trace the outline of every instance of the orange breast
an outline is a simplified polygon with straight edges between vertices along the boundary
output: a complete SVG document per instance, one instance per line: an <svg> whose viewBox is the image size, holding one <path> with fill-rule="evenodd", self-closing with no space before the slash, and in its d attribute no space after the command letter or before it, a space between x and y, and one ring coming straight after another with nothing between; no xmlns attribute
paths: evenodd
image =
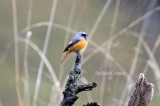
<svg viewBox="0 0 160 106"><path fill-rule="evenodd" d="M70 52L76 52L86 48L87 46L87 41L86 40L82 38L80 41L71 47L69 48Z"/></svg>

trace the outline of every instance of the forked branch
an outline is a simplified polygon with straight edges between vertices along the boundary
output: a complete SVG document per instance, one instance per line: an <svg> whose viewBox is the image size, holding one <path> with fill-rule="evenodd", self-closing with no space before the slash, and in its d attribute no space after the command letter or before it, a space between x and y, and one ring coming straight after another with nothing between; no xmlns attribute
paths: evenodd
<svg viewBox="0 0 160 106"><path fill-rule="evenodd" d="M77 94L80 92L84 91L88 91L91 90L97 86L98 85L94 82L88 84L80 85L79 86L78 82L82 74L81 69L82 62L83 58L80 54L80 52L77 52L77 57L75 63L74 69L70 72L68 80L66 83L65 87L65 91L63 93L64 97L61 103L61 106L72 106L78 98Z"/></svg>

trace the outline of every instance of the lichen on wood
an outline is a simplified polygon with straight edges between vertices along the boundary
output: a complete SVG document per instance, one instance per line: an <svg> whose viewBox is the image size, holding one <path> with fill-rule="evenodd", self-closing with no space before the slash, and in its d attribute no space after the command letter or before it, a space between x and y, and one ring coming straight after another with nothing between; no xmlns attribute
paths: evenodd
<svg viewBox="0 0 160 106"><path fill-rule="evenodd" d="M64 97L61 103L61 106L73 106L73 105L78 98L77 94L80 92L84 91L88 91L91 90L97 86L98 85L94 82L88 84L80 85L79 86L78 82L82 74L81 67L83 58L81 54L79 53L81 52L77 52L77 57L75 62L75 66L74 66L73 70L71 70L70 74L65 86L65 91L63 93Z"/></svg>

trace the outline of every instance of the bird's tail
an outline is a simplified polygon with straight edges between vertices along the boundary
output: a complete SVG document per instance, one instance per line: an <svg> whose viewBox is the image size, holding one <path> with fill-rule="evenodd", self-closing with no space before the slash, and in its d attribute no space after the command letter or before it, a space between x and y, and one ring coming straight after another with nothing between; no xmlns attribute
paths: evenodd
<svg viewBox="0 0 160 106"><path fill-rule="evenodd" d="M68 50L62 60L61 63L62 64L66 58L70 53L70 51Z"/></svg>

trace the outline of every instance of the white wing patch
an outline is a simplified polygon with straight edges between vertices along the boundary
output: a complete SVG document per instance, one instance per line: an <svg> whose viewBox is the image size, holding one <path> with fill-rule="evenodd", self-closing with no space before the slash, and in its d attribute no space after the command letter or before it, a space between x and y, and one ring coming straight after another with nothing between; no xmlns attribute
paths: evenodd
<svg viewBox="0 0 160 106"><path fill-rule="evenodd" d="M71 44L73 42L71 41L68 43Z"/></svg>

